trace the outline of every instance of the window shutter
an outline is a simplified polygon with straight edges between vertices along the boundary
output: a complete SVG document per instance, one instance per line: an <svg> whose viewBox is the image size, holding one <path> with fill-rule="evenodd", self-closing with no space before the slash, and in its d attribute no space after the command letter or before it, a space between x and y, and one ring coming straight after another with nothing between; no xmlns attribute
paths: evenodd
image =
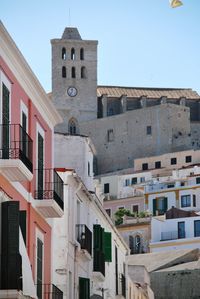
<svg viewBox="0 0 200 299"><path fill-rule="evenodd" d="M90 280L86 278L79 277L79 299L89 299L90 297Z"/></svg>
<svg viewBox="0 0 200 299"><path fill-rule="evenodd" d="M102 246L102 229L100 225L94 225L93 229L94 235L94 249L97 250L101 250Z"/></svg>
<svg viewBox="0 0 200 299"><path fill-rule="evenodd" d="M104 232L104 247L105 261L110 262L112 262L112 234L109 232Z"/></svg>
<svg viewBox="0 0 200 299"><path fill-rule="evenodd" d="M26 211L24 210L25 211L20 211L19 217L20 227L22 234L25 245L26 245Z"/></svg>
<svg viewBox="0 0 200 299"><path fill-rule="evenodd" d="M166 196L164 199L164 212L166 212L168 208L168 200Z"/></svg>
<svg viewBox="0 0 200 299"><path fill-rule="evenodd" d="M156 213L156 199L153 199L153 214L155 217Z"/></svg>

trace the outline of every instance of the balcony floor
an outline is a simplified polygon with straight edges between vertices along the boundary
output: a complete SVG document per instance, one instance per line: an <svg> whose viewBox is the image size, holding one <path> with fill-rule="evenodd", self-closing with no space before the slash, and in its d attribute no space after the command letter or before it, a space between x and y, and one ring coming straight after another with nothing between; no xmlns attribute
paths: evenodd
<svg viewBox="0 0 200 299"><path fill-rule="evenodd" d="M25 165L20 159L0 159L0 173L5 176L8 180L15 182L18 181L18 182L25 181L31 181L33 177L33 175Z"/></svg>
<svg viewBox="0 0 200 299"><path fill-rule="evenodd" d="M43 217L48 218L58 218L63 216L64 214L64 212L56 202L54 199L44 199L40 200L34 200L34 204L36 208Z"/></svg>

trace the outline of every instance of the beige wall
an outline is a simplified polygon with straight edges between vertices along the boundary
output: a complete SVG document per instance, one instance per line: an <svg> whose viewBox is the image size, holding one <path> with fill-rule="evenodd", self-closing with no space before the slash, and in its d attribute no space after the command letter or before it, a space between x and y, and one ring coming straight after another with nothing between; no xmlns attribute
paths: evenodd
<svg viewBox="0 0 200 299"><path fill-rule="evenodd" d="M163 104L157 106L130 111L116 116L108 117L94 121L89 121L81 125L81 133L88 134L91 138L97 150L98 159L99 173L109 172L125 168L133 167L133 162L135 158L143 157L150 155L160 154L176 150L182 150L190 147L191 142L190 131L189 110L187 107L170 104ZM113 141L108 142L108 130L113 130ZM146 132L147 126L152 126L152 134L147 136Z"/></svg>

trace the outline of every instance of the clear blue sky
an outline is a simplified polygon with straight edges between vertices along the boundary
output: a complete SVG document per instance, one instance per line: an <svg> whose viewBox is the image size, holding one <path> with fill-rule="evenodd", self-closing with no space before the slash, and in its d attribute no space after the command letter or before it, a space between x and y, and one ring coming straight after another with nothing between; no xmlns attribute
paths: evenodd
<svg viewBox="0 0 200 299"><path fill-rule="evenodd" d="M22 0L0 0L0 18L47 92L51 90L51 51L50 38L60 38L66 26L77 27L83 39L94 39L99 41L98 50L98 85L138 86L155 87L186 87L192 88L200 93L200 0L183 0L184 6L174 9L170 8L168 0L74 0L70 1L64 0L36 0L32 1Z"/></svg>

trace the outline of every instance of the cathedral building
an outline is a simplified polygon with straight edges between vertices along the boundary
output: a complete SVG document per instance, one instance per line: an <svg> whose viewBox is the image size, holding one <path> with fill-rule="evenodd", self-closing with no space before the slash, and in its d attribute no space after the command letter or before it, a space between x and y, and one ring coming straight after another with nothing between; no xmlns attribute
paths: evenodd
<svg viewBox="0 0 200 299"><path fill-rule="evenodd" d="M49 95L63 119L63 123L56 126L56 132L74 134L82 134L90 137L97 151L96 164L96 173L100 174L107 173L127 168L134 167L134 159L138 158L191 149L199 149L199 131L200 118L199 109L200 97L196 92L191 89L124 87L116 86L97 86L97 41L82 40L77 28L65 28L64 32L61 39L54 39L51 41L52 47L52 93Z"/></svg>

